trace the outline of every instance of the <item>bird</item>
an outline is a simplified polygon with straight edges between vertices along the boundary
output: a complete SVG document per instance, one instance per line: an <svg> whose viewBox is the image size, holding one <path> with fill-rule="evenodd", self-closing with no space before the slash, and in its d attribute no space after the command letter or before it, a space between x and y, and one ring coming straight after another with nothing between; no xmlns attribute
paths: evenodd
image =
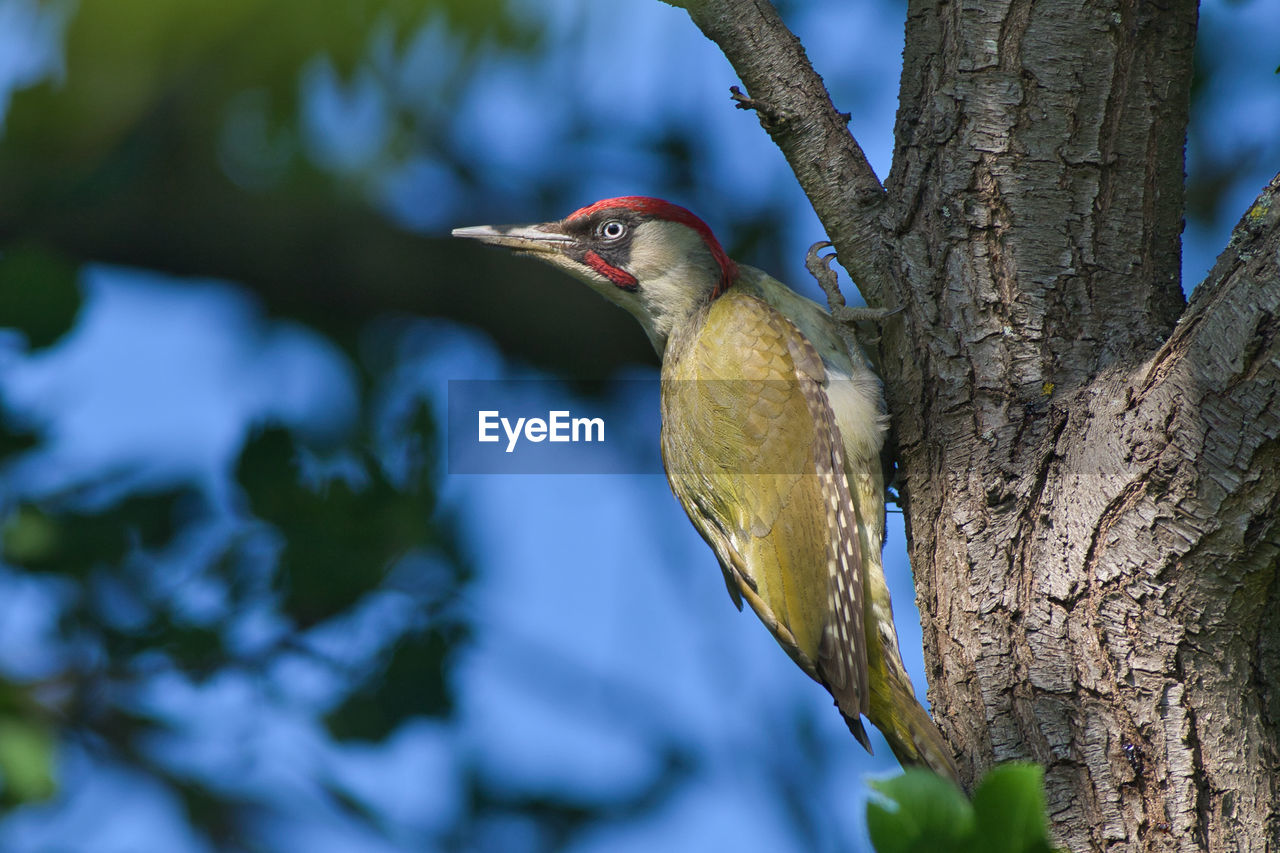
<svg viewBox="0 0 1280 853"><path fill-rule="evenodd" d="M957 767L948 744L917 699L901 658L882 561L885 485L881 456L888 424L881 383L863 352L825 309L758 269L732 261L706 222L682 206L651 196L624 196L595 202L556 221L527 225L475 226L453 229L452 235L496 246L555 265L635 316L661 360L661 451L669 485L694 526L715 553L732 601L739 610L747 603L798 667L828 690L853 735L870 752L863 716L879 729L903 766L923 766L958 781Z"/></svg>

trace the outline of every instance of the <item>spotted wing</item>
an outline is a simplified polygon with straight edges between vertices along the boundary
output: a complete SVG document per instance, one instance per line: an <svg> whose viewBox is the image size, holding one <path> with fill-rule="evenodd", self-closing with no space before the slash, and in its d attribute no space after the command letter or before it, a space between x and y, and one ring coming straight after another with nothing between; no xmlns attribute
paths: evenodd
<svg viewBox="0 0 1280 853"><path fill-rule="evenodd" d="M663 371L663 454L671 487L721 562L732 595L745 599L795 661L830 690L852 727L867 710L868 698L860 545L839 432L825 392L825 370L812 345L785 317L755 297L731 291L713 302L704 322L690 340L670 341Z"/></svg>

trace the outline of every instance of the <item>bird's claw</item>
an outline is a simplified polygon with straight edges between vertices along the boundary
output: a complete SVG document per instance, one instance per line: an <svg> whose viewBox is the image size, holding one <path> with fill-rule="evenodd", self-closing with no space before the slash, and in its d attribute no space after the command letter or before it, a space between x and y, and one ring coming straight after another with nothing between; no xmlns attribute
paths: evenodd
<svg viewBox="0 0 1280 853"><path fill-rule="evenodd" d="M820 241L812 244L806 255L805 265L826 294L829 304L834 310L837 306L842 307L846 305L846 301L839 288L837 275L830 265L832 261L836 259L836 253L831 253L824 256L819 252L834 245L828 241Z"/></svg>
<svg viewBox="0 0 1280 853"><path fill-rule="evenodd" d="M821 255L822 251L834 245L828 241L818 241L811 246L806 255L806 267L820 285L827 297L829 307L832 317L847 327L866 324L872 324L878 327L884 320L904 310L901 306L892 309L861 307L849 307L839 287L837 274L830 266L831 262L837 258L836 253ZM866 336L865 326L863 333L868 342L879 341L879 335Z"/></svg>

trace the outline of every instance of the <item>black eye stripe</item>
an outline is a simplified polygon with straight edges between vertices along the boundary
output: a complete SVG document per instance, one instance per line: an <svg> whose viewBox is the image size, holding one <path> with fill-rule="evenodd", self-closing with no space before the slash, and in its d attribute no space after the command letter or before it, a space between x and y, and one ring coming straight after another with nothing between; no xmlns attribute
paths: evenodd
<svg viewBox="0 0 1280 853"><path fill-rule="evenodd" d="M600 210L591 216L565 222L562 227L565 232L579 242L570 256L576 260L600 271L602 263L633 279L629 271L631 252L635 230L642 218L634 211L623 208ZM612 238L604 232L612 224L621 225L621 233ZM596 255L597 263L591 264L587 259L588 253ZM623 288L629 290L635 289L635 285L629 283ZM610 277L621 287L620 282Z"/></svg>
<svg viewBox="0 0 1280 853"><path fill-rule="evenodd" d="M625 209L611 209L597 212L591 216L567 222L564 227L565 232L584 240L597 240L604 239L602 229L614 222L621 224L624 229L623 237L628 237L634 230L639 221L639 217L632 211Z"/></svg>

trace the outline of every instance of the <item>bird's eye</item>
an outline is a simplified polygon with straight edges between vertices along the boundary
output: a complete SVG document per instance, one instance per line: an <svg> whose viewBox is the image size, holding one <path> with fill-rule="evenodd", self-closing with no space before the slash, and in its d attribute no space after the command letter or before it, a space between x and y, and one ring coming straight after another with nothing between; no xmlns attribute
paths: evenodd
<svg viewBox="0 0 1280 853"><path fill-rule="evenodd" d="M626 233L627 227L621 220L608 220L600 225L598 232L603 239L611 241L619 239Z"/></svg>

